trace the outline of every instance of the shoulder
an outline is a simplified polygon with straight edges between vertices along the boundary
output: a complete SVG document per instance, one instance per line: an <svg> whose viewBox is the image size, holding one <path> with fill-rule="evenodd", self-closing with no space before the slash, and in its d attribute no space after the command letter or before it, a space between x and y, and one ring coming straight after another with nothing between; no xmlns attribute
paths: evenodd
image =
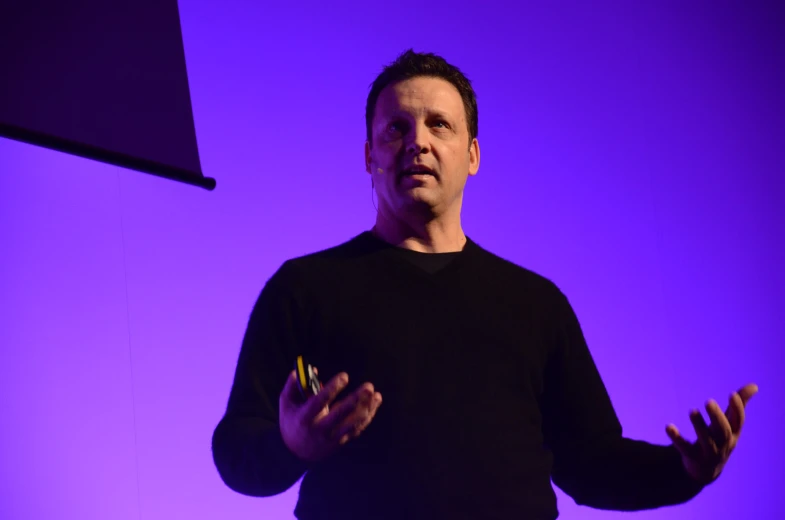
<svg viewBox="0 0 785 520"><path fill-rule="evenodd" d="M564 298L564 294L554 280L541 273L517 263L487 249L472 241L471 246L474 251L473 258L478 271L484 273L484 277L509 286L509 288L517 291L524 290L540 299L544 297L552 301Z"/></svg>
<svg viewBox="0 0 785 520"><path fill-rule="evenodd" d="M290 270L297 270L304 271L332 268L348 264L360 262L371 253L372 248L368 239L365 233L361 233L333 246L286 260L282 266Z"/></svg>
<svg viewBox="0 0 785 520"><path fill-rule="evenodd" d="M483 268L476 271L483 274L482 283L496 288L493 292L501 304L526 306L533 316L537 316L542 326L561 337L565 334L573 338L582 337L580 322L569 298L559 285L553 279L477 246L478 250L475 256Z"/></svg>
<svg viewBox="0 0 785 520"><path fill-rule="evenodd" d="M291 286L302 286L308 282L338 277L344 272L362 264L367 257L372 253L372 248L365 233L361 233L330 247L285 260L273 275L270 281L273 283Z"/></svg>

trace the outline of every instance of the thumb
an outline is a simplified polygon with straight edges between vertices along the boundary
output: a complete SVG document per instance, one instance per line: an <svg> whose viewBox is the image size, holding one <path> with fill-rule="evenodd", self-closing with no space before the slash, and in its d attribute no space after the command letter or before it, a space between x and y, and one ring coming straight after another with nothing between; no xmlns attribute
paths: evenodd
<svg viewBox="0 0 785 520"><path fill-rule="evenodd" d="M691 458L691 444L681 436L677 427L670 423L666 428L666 432L675 447L684 458Z"/></svg>
<svg viewBox="0 0 785 520"><path fill-rule="evenodd" d="M300 397L300 392L298 385L296 371L292 370L289 374L281 394L281 403L297 404Z"/></svg>

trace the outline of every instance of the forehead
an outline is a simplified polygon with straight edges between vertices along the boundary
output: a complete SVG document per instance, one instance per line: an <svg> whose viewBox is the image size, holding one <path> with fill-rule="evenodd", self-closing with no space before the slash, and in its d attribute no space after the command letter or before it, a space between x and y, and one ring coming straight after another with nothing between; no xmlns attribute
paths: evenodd
<svg viewBox="0 0 785 520"><path fill-rule="evenodd" d="M376 114L380 116L387 116L403 112L415 115L423 115L434 112L442 113L460 119L465 118L463 102L459 92L456 87L444 79L428 77L416 77L389 85L382 90L377 101Z"/></svg>

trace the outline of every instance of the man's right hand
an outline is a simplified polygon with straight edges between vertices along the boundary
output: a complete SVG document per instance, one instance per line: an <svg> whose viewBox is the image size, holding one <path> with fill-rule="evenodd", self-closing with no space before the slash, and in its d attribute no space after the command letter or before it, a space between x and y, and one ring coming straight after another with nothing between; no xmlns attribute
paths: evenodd
<svg viewBox="0 0 785 520"><path fill-rule="evenodd" d="M296 373L292 370L279 397L279 425L284 442L293 453L306 462L314 462L324 459L350 440L360 435L370 423L382 401L380 392L375 392L372 384L366 382L354 392L337 403L332 403L348 383L348 375L342 372L331 379L318 394L303 401L297 385Z"/></svg>

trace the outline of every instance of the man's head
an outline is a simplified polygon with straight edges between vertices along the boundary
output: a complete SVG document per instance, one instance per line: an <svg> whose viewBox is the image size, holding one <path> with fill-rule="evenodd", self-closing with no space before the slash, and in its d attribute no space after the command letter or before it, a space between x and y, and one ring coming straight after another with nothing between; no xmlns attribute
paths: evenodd
<svg viewBox="0 0 785 520"><path fill-rule="evenodd" d="M379 201L379 212L390 218L422 217L431 218L445 215L449 218L459 218L464 187L468 176L476 173L479 167L478 123L476 97L470 82L459 69L434 54L421 54L408 50L384 69L372 85L366 105L367 141L365 145L366 169L372 176Z"/></svg>

